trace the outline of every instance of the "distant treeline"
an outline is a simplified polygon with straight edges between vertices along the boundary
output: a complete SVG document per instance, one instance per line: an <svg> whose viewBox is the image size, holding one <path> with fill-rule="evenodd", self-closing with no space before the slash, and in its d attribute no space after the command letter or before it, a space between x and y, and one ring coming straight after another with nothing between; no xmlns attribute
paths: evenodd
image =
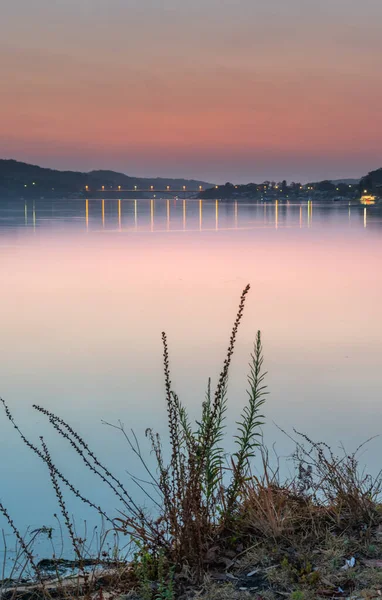
<svg viewBox="0 0 382 600"><path fill-rule="evenodd" d="M32 165L12 160L0 160L0 198L83 197L99 197L99 194L118 193L121 189L121 197L136 197L138 193L144 196L151 197L158 192L161 196L167 189L173 193L180 191L194 192L197 197L206 199L217 198L247 198L266 197L273 198L311 196L321 198L337 197L354 198L366 193L376 194L382 197L382 168L370 172L359 180L345 180L312 182L303 184L299 182L276 181L268 181L238 185L229 182L218 186L204 181L168 178L139 178L108 170L97 170L89 172L61 171Z"/></svg>
<svg viewBox="0 0 382 600"><path fill-rule="evenodd" d="M130 194L135 195L134 190L150 190L152 185L154 190L165 190L168 186L172 189L183 189L183 185L189 190L199 190L200 185L203 189L213 186L205 181L168 178L145 178L131 177L121 173L107 170L98 170L89 172L61 171L47 168L43 168L14 160L0 160L0 197L23 197L27 198L54 197L69 197L94 196L100 191L105 191L105 195L112 190L118 190L119 185L122 190L132 190Z"/></svg>
<svg viewBox="0 0 382 600"><path fill-rule="evenodd" d="M241 198L266 197L273 198L284 197L289 198L305 196L310 196L322 198L354 198L366 193L371 194L382 195L382 168L371 172L359 180L339 180L335 181L327 180L303 184L299 182L292 182L288 184L286 180L280 182L270 181L265 181L261 183L253 183L238 185L228 182L226 184L209 188L200 193L199 197L204 199L221 198Z"/></svg>

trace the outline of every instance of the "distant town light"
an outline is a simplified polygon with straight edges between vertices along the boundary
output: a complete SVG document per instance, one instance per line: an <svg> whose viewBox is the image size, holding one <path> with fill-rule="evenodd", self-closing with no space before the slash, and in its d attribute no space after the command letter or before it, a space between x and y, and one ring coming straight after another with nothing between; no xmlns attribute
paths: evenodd
<svg viewBox="0 0 382 600"><path fill-rule="evenodd" d="M103 184L102 186L102 190L105 190L105 186Z"/></svg>
<svg viewBox="0 0 382 600"><path fill-rule="evenodd" d="M183 190L186 190L186 186L184 184L183 186Z"/></svg>
<svg viewBox="0 0 382 600"><path fill-rule="evenodd" d="M365 195L367 192L366 188L364 191Z"/></svg>
<svg viewBox="0 0 382 600"><path fill-rule="evenodd" d="M153 184L152 186L151 184L150 189L153 190L154 188Z"/></svg>
<svg viewBox="0 0 382 600"><path fill-rule="evenodd" d="M218 189L218 185L216 185L215 188Z"/></svg>
<svg viewBox="0 0 382 600"><path fill-rule="evenodd" d="M199 190L202 190L203 189L201 185L199 186Z"/></svg>
<svg viewBox="0 0 382 600"><path fill-rule="evenodd" d="M35 181L34 183L33 181L32 185L36 185Z"/></svg>
<svg viewBox="0 0 382 600"><path fill-rule="evenodd" d="M27 186L27 184L24 184L25 189Z"/></svg>
<svg viewBox="0 0 382 600"><path fill-rule="evenodd" d="M361 204L375 204L376 196L370 195L363 195L360 200Z"/></svg>
<svg viewBox="0 0 382 600"><path fill-rule="evenodd" d="M89 187L87 184L85 187L86 191L88 191Z"/></svg>
<svg viewBox="0 0 382 600"><path fill-rule="evenodd" d="M121 185L118 185L118 190L121 190Z"/></svg>
<svg viewBox="0 0 382 600"><path fill-rule="evenodd" d="M137 185L135 185L134 188L134 190L137 190Z"/></svg>
<svg viewBox="0 0 382 600"><path fill-rule="evenodd" d="M168 186L167 184L166 189L169 190L170 188L169 184Z"/></svg>

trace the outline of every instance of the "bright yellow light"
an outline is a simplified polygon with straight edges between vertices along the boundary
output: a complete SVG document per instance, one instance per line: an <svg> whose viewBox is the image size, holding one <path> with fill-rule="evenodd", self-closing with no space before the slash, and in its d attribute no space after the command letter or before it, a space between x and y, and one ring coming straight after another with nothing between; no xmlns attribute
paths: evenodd
<svg viewBox="0 0 382 600"><path fill-rule="evenodd" d="M150 189L153 190L154 188L153 184L152 186L151 184Z"/></svg>
<svg viewBox="0 0 382 600"><path fill-rule="evenodd" d="M367 190L365 188L364 193L367 194Z"/></svg>
<svg viewBox="0 0 382 600"><path fill-rule="evenodd" d="M121 190L121 185L118 185L118 190Z"/></svg>
<svg viewBox="0 0 382 600"><path fill-rule="evenodd" d="M168 184L166 188L168 191L170 188L170 187Z"/></svg>
<svg viewBox="0 0 382 600"><path fill-rule="evenodd" d="M199 190L202 190L203 189L201 185L199 186Z"/></svg>
<svg viewBox="0 0 382 600"><path fill-rule="evenodd" d="M186 186L184 184L183 186L183 190L186 190Z"/></svg>
<svg viewBox="0 0 382 600"><path fill-rule="evenodd" d="M86 184L85 189L88 190L89 188L88 184L87 186Z"/></svg>
<svg viewBox="0 0 382 600"><path fill-rule="evenodd" d="M218 189L218 185L216 185L215 188Z"/></svg>
<svg viewBox="0 0 382 600"><path fill-rule="evenodd" d="M102 190L105 190L105 186L103 184L102 186Z"/></svg>
<svg viewBox="0 0 382 600"><path fill-rule="evenodd" d="M375 204L376 198L376 196L370 195L363 195L360 200L361 204L367 205L370 204Z"/></svg>

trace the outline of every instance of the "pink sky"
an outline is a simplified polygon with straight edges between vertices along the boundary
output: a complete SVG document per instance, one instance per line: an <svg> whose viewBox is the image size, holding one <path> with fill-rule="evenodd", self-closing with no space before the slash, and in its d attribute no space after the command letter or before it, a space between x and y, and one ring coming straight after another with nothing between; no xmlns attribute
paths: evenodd
<svg viewBox="0 0 382 600"><path fill-rule="evenodd" d="M218 182L288 178L304 180L328 177L357 177L382 165L381 132L382 79L380 75L382 48L381 28L382 0L192 0L64 0L6 0L1 19L0 64L1 73L0 156L65 169L109 168L140 176L175 176L196 177Z"/></svg>

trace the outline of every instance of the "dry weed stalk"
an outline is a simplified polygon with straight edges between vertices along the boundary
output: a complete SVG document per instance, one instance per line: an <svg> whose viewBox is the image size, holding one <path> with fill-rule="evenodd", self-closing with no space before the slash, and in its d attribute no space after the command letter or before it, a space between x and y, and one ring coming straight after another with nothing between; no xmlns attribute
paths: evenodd
<svg viewBox="0 0 382 600"><path fill-rule="evenodd" d="M135 455L140 459L147 481L133 476L134 481L151 501L155 511L154 516L139 506L127 488L98 458L81 436L62 418L40 406L33 407L45 416L58 434L67 441L84 464L103 484L108 486L122 505L121 517L113 519L102 509L80 493L57 468L42 437L42 450L27 439L17 425L4 401L5 414L25 444L46 464L85 583L85 592L89 593L83 557L84 551L68 513L59 482L63 482L75 496L98 512L112 527L113 531L125 533L136 544L139 569L146 568L158 576L164 567L187 570L188 576L202 582L211 556L227 550L233 537L247 547L264 543L291 548L310 546L319 542L325 544L331 532L341 535L350 529L371 529L381 522L378 504L382 485L381 474L373 479L359 471L357 452L337 457L326 444L314 442L305 435L297 433L295 460L298 475L290 481L280 481L279 468L271 469L268 453L259 438L263 421L260 411L265 401L266 392L261 335L257 333L248 376L248 398L237 423L236 450L227 457L223 445L228 397L228 379L231 362L249 288L247 285L241 295L222 370L214 394L209 381L199 420L191 423L186 409L172 387L167 335L162 332L164 381L168 428L168 442L163 450L160 436L148 427L146 435L155 459L155 470L151 470L144 458L136 435L127 433L122 423L113 426L122 432ZM38 578L41 574L32 554L15 527L5 508L0 503L0 510L6 518ZM261 456L261 474L255 477L251 470L251 462L256 452ZM169 460L165 459L169 445Z"/></svg>

